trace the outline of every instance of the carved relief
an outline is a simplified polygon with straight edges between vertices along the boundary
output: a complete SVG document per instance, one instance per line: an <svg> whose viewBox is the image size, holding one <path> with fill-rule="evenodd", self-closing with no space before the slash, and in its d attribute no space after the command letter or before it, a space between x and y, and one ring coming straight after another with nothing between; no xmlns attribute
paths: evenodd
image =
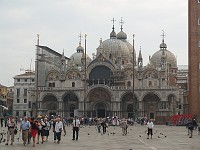
<svg viewBox="0 0 200 150"><path fill-rule="evenodd" d="M110 101L111 99L110 94L106 91L102 89L97 89L93 91L90 95L90 101L103 100Z"/></svg>

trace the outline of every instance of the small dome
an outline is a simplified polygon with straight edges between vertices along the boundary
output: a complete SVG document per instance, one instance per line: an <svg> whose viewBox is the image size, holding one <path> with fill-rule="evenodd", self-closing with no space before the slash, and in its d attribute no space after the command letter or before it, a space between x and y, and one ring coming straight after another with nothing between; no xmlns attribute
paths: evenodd
<svg viewBox="0 0 200 150"><path fill-rule="evenodd" d="M127 38L127 34L125 32L121 31L117 34L117 39L124 40L128 39Z"/></svg>
<svg viewBox="0 0 200 150"><path fill-rule="evenodd" d="M82 61L83 53L84 55L83 51L79 51L78 53L78 51L72 55L71 56L69 62L68 60L68 64L73 65L76 67L80 67L83 66ZM87 64L91 62L91 59L88 55L86 56L87 58L86 62L87 60Z"/></svg>
<svg viewBox="0 0 200 150"><path fill-rule="evenodd" d="M159 51L155 52L151 58L151 60L150 60L154 67L159 68L161 67L161 63L163 63L161 61L163 57L163 50L164 52L166 61L169 66L169 67L176 68L177 66L177 61L175 55L171 52L165 49L160 49Z"/></svg>
<svg viewBox="0 0 200 150"><path fill-rule="evenodd" d="M79 44L79 45L76 50L77 50L78 53L81 52L83 53L84 52L84 48L82 47L80 43Z"/></svg>
<svg viewBox="0 0 200 150"><path fill-rule="evenodd" d="M167 44L163 42L160 44L160 49L166 49L167 48Z"/></svg>
<svg viewBox="0 0 200 150"><path fill-rule="evenodd" d="M110 33L110 38L116 38L116 34L114 30Z"/></svg>

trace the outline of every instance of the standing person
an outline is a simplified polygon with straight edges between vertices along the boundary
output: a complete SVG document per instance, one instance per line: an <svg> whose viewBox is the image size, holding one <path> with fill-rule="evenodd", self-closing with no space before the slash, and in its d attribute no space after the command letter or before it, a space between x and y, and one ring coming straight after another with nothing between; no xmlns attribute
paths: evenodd
<svg viewBox="0 0 200 150"><path fill-rule="evenodd" d="M20 129L20 133L22 130L22 138L24 146L27 144L28 135L30 128L30 122L28 121L28 117L26 116L25 115L24 119L21 124Z"/></svg>
<svg viewBox="0 0 200 150"><path fill-rule="evenodd" d="M8 125L7 138L7 143L4 145L8 145L10 138L11 135L11 141L10 145L13 145L14 139L14 130L16 127L16 125L14 119L10 118L8 120L7 127Z"/></svg>
<svg viewBox="0 0 200 150"><path fill-rule="evenodd" d="M198 135L200 135L200 120L198 123Z"/></svg>
<svg viewBox="0 0 200 150"><path fill-rule="evenodd" d="M44 121L42 123L42 144L44 141L44 137L46 137L46 141L45 139L46 143L48 141L49 131L50 127L50 123L48 122L47 118L44 118Z"/></svg>
<svg viewBox="0 0 200 150"><path fill-rule="evenodd" d="M33 140L33 145L31 146L35 147L36 141L36 137L38 130L38 121L33 118L30 119L32 120L30 124L31 124L31 133Z"/></svg>
<svg viewBox="0 0 200 150"><path fill-rule="evenodd" d="M122 133L123 136L127 134L127 123L125 119L122 119L121 123Z"/></svg>
<svg viewBox="0 0 200 150"><path fill-rule="evenodd" d="M193 121L191 120L190 119L187 126L188 128L188 135L190 135L189 138L192 138L194 127Z"/></svg>
<svg viewBox="0 0 200 150"><path fill-rule="evenodd" d="M1 127L3 127L3 123L4 119L5 118L1 117Z"/></svg>
<svg viewBox="0 0 200 150"><path fill-rule="evenodd" d="M103 130L103 134L107 133L106 132L107 125L104 119L101 124Z"/></svg>
<svg viewBox="0 0 200 150"><path fill-rule="evenodd" d="M42 124L40 116L38 119L38 128L37 139L37 143L35 144L39 144L40 138L41 135L42 137Z"/></svg>
<svg viewBox="0 0 200 150"><path fill-rule="evenodd" d="M72 124L73 126L73 136L72 140L75 140L75 132L76 134L76 140L78 140L78 134L80 126L80 122L78 118L77 117L76 115L75 117Z"/></svg>
<svg viewBox="0 0 200 150"><path fill-rule="evenodd" d="M149 139L149 135L151 135L151 140L152 138L154 125L153 122L149 119L147 123L147 127L148 131L147 135L148 135L147 139Z"/></svg>
<svg viewBox="0 0 200 150"><path fill-rule="evenodd" d="M55 132L54 130L56 139L53 139L56 140L57 139L58 140L57 143L59 144L61 140L61 133L63 129L63 124L61 120L60 119L60 118L55 119L57 120L56 124L55 125Z"/></svg>
<svg viewBox="0 0 200 150"><path fill-rule="evenodd" d="M66 134L66 127L65 129L66 125L66 118L64 118L62 119L63 125L64 137Z"/></svg>

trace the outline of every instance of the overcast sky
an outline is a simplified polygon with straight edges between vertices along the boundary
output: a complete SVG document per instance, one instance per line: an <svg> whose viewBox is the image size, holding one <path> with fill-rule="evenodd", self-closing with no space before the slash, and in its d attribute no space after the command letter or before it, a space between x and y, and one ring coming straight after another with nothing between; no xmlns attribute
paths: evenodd
<svg viewBox="0 0 200 150"><path fill-rule="evenodd" d="M83 34L87 34L87 49L88 53L92 58L92 53L96 53L96 49L99 45L100 38L107 40L112 29L112 24L111 19L114 17L116 21L115 24L115 30L117 34L120 30L120 26L119 22L122 16L125 23L122 30L127 33L129 42L132 43L132 35L135 34L135 48L137 56L141 45L144 64L148 63L149 55L152 55L159 50L159 46L162 40L161 35L164 29L166 36L165 41L169 49L177 58L178 65L183 65L188 64L188 39L188 22L188 3L187 5L188 0L0 0L0 80L0 84L7 86L12 86L14 76L25 72L19 69L29 69L31 64L34 69L35 55L35 47L37 40L37 34L40 34L40 45L48 46L50 48L60 53L64 50L67 57L69 57L76 52L76 48L78 45L80 32Z"/></svg>

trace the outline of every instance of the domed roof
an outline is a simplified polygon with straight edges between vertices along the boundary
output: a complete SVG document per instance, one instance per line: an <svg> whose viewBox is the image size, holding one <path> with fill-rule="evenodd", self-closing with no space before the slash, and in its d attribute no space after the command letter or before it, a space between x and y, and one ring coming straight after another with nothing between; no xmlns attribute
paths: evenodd
<svg viewBox="0 0 200 150"><path fill-rule="evenodd" d="M117 39L124 40L128 39L127 38L127 34L121 30L117 35Z"/></svg>
<svg viewBox="0 0 200 150"><path fill-rule="evenodd" d="M83 60L81 60L84 54L84 49L81 45L79 42L79 45L76 50L78 51L72 55L71 56L69 62L68 60L68 64L73 65L77 67L79 67L83 66L82 61ZM87 56L87 63L91 62L91 59L87 54L86 58Z"/></svg>
<svg viewBox="0 0 200 150"><path fill-rule="evenodd" d="M76 52L84 52L84 48L82 47L80 43L79 44L79 45L76 50L78 51Z"/></svg>
<svg viewBox="0 0 200 150"><path fill-rule="evenodd" d="M118 53L129 55L129 49L127 45L122 41L117 39L111 39L113 38L109 39L108 39L104 41L100 44L99 48L101 48L102 52Z"/></svg>
<svg viewBox="0 0 200 150"><path fill-rule="evenodd" d="M161 63L163 63L161 61L163 57L163 54L165 58L167 63L170 67L175 68L177 67L177 61L175 55L173 53L166 49L167 47L167 46L163 41L161 45L160 43L160 50L156 52L152 55L151 60L150 60L154 67L159 68L161 67Z"/></svg>

